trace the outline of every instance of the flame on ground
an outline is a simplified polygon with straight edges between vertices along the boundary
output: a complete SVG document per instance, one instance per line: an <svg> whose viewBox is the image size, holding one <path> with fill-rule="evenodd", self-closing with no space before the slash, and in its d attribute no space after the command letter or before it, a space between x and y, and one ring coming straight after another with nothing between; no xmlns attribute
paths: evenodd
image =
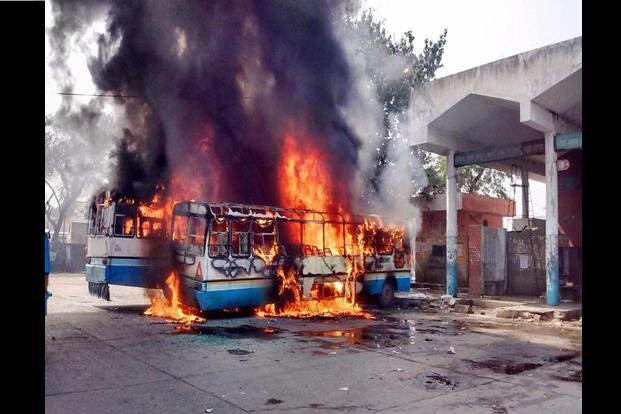
<svg viewBox="0 0 621 414"><path fill-rule="evenodd" d="M355 288L351 287L355 282L355 278L353 274L349 276L343 286L340 282L333 282L336 292L340 294L339 290L344 289L344 296L333 297L329 298L306 300L302 297L301 289L296 272L292 269L285 271L281 265L276 269L276 275L279 280L279 286L278 297L284 301L280 308L276 308L276 304L268 304L254 309L256 315L261 318L270 317L307 318L322 317L336 317L340 316L361 317L369 319L374 319L371 315L363 311L361 307L355 302Z"/></svg>
<svg viewBox="0 0 621 414"><path fill-rule="evenodd" d="M195 315L186 307L180 302L180 281L177 271L172 271L167 278L165 282L171 293L171 299L170 301L164 297L157 295L153 289L148 291L151 302L151 307L144 312L145 315L164 318L171 319L185 323L199 322L204 322L205 319Z"/></svg>

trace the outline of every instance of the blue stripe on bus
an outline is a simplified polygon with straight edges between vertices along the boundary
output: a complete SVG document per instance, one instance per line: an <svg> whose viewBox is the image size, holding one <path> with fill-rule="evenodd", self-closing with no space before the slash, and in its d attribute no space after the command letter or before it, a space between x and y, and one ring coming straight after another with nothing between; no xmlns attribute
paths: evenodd
<svg viewBox="0 0 621 414"><path fill-rule="evenodd" d="M184 292L186 299L188 295L191 302L202 310L214 310L237 307L257 306L267 304L273 302L272 287L250 287L240 289L228 290L206 291L201 291L190 288L186 288Z"/></svg>
<svg viewBox="0 0 621 414"><path fill-rule="evenodd" d="M164 280L167 275L165 267L149 266L116 266L98 265L86 264L86 277L87 281L95 283L107 283L111 285L118 285L148 288L161 288Z"/></svg>
<svg viewBox="0 0 621 414"><path fill-rule="evenodd" d="M377 274L370 277L376 276L377 278L373 279L365 278L364 287L366 293L373 295L381 292L387 274ZM400 292L403 291L409 291L411 286L410 275L408 272L407 274L387 275L390 276L394 276L396 281L397 285L396 291Z"/></svg>

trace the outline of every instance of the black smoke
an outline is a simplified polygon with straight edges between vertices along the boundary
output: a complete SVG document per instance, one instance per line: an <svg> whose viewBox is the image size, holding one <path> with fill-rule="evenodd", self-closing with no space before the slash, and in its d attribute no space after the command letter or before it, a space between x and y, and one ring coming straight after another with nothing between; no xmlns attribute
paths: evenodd
<svg viewBox="0 0 621 414"><path fill-rule="evenodd" d="M326 165L332 178L347 188L354 176L360 142L341 114L349 99L352 81L346 57L332 30L337 2L317 0L299 1L280 0L216 1L121 1L107 1L107 32L98 39L99 54L89 60L89 70L97 87L106 93L136 97L116 99L124 105L129 124L112 155L116 162L114 184L118 193L134 199L150 199L157 184L175 185L174 177L200 182L194 198L213 201L271 204L280 205L276 182L280 166L282 137L292 131L301 144L322 148L326 155ZM61 1L56 8L64 25L55 30L81 30L91 22L90 1L71 6ZM335 199L343 199L343 194L333 194Z"/></svg>

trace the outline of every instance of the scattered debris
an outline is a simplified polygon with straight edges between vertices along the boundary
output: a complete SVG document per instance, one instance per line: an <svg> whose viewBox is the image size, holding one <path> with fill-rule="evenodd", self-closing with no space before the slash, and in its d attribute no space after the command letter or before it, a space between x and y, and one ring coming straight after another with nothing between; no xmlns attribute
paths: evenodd
<svg viewBox="0 0 621 414"><path fill-rule="evenodd" d="M284 402L283 400L272 398L271 398L266 401L265 405L274 405L279 404Z"/></svg>
<svg viewBox="0 0 621 414"><path fill-rule="evenodd" d="M393 371L400 372L401 372L404 370L400 368L394 368Z"/></svg>
<svg viewBox="0 0 621 414"><path fill-rule="evenodd" d="M450 386L453 391L458 385L458 382L452 381L443 376L435 372L430 375L426 375L427 379L426 383L435 385L436 384Z"/></svg>

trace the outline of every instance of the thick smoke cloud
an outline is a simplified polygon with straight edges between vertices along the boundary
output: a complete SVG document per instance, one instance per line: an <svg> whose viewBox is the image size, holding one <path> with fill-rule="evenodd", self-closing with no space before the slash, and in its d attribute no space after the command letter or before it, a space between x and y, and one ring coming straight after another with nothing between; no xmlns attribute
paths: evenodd
<svg viewBox="0 0 621 414"><path fill-rule="evenodd" d="M267 1L122 1L101 2L57 2L53 5L58 14L54 28L58 67L62 61L64 41L85 31L95 18L105 12L107 29L98 39L98 54L90 59L88 68L97 87L108 93L129 96L115 101L123 107L125 129L117 135L113 158L116 163L113 184L119 195L140 200L150 200L159 183L179 195L203 200L282 205L278 189L278 176L281 169L284 136L293 136L300 152L310 148L321 149L332 182L330 198L346 209L409 218L417 213L411 202L413 187L424 185L425 176L419 174L413 184L411 173L416 160L410 157L403 130L395 127L394 144L389 147L388 165L377 179L374 193L369 194L367 176L374 167L375 151L384 136L384 109L378 100L366 67L380 64L386 76L398 78L404 68L377 48L369 47L363 55L359 53L360 45L370 42L349 30L342 22L343 12L360 8L357 2L271 0Z"/></svg>
<svg viewBox="0 0 621 414"><path fill-rule="evenodd" d="M348 62L332 31L330 8L328 2L260 1L119 1L109 3L108 32L99 38L99 55L90 60L89 69L97 87L107 92L138 97L142 99L122 99L129 125L115 152L118 166L115 182L119 190L129 197L141 199L151 197L149 193L157 183L179 183L188 187L195 197L210 200L279 204L276 185L283 135L292 133L303 149L306 145L323 149L331 177L348 185L356 167L359 140L341 114L341 108L348 103L352 80ZM342 194L334 194L335 199L342 198Z"/></svg>

